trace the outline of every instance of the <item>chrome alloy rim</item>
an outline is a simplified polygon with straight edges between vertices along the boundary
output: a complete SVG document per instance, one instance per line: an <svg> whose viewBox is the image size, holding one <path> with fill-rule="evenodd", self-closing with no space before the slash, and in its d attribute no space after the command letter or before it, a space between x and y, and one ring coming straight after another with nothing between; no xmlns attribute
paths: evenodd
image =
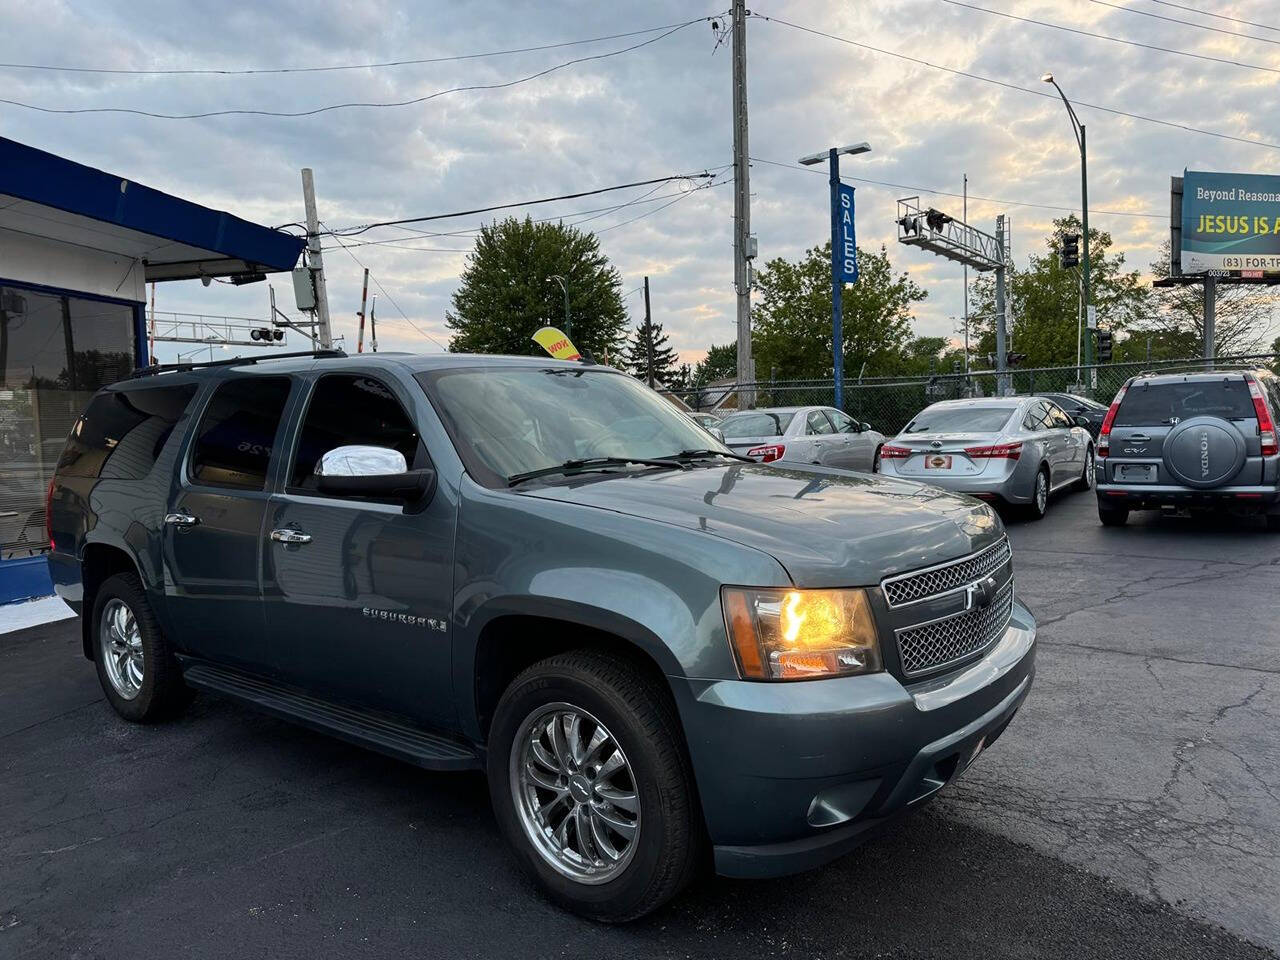
<svg viewBox="0 0 1280 960"><path fill-rule="evenodd" d="M583 884L605 883L624 870L634 856L641 823L640 806L634 772L624 752L609 730L589 712L559 701L538 707L522 721L510 753L509 779L521 827L541 857L560 874Z"/></svg>
<svg viewBox="0 0 1280 960"><path fill-rule="evenodd" d="M104 607L99 627L99 653L108 678L116 693L125 700L133 700L139 695L144 677L144 657L141 633L134 613L125 602L113 597Z"/></svg>
<svg viewBox="0 0 1280 960"><path fill-rule="evenodd" d="M1095 453L1091 447L1086 454L1085 477L1085 489L1093 489L1095 482Z"/></svg>
<svg viewBox="0 0 1280 960"><path fill-rule="evenodd" d="M1048 485L1044 472L1038 472L1037 476L1035 490L1035 501L1038 512L1044 513L1047 507Z"/></svg>

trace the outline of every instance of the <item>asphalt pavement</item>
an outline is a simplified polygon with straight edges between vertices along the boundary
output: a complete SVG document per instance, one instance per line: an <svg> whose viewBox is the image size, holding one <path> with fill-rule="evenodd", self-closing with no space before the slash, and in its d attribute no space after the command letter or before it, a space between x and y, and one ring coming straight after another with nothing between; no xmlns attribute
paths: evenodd
<svg viewBox="0 0 1280 960"><path fill-rule="evenodd" d="M0 635L0 957L216 958L811 957L1152 958L1267 957L1280 946L1280 668L1276 658L1280 541L1248 521L1222 526L1144 517L1122 530L1098 526L1089 494L1056 500L1044 522L1010 525L1019 593L1042 621L1038 673L1031 700L1002 738L941 798L834 865L799 877L753 882L707 879L654 917L619 929L585 922L547 905L518 873L497 834L480 776L427 773L203 695L180 721L148 729L119 722L103 700L92 667L79 653L78 620Z"/></svg>

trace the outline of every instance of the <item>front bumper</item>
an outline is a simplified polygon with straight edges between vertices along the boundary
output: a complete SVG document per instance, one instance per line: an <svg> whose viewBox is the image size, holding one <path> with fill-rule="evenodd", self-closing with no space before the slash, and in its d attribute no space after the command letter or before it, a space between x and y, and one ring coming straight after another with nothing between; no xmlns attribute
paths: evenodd
<svg viewBox="0 0 1280 960"><path fill-rule="evenodd" d="M981 659L947 676L905 686L889 674L790 683L673 680L719 874L738 877L771 877L813 868L852 849L887 819L927 799L966 768L1001 733L1028 694L1034 674L1035 622L1025 607L1015 601L1011 622L1003 637Z"/></svg>

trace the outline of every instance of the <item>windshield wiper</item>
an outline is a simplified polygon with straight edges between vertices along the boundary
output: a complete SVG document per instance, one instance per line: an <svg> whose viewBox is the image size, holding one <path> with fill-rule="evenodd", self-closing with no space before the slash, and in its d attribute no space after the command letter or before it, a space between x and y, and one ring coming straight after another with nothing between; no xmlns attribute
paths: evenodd
<svg viewBox="0 0 1280 960"><path fill-rule="evenodd" d="M732 452L708 449L695 449L693 450L684 450L672 455L670 459L683 461L701 459L718 456L732 459L747 463L758 463L753 458Z"/></svg>
<svg viewBox="0 0 1280 960"><path fill-rule="evenodd" d="M638 458L634 457L595 457L567 460L558 465L511 475L507 479L508 487L513 486L530 479L559 474L569 473L582 470L590 470L635 464L684 470L688 469L687 465L675 459Z"/></svg>

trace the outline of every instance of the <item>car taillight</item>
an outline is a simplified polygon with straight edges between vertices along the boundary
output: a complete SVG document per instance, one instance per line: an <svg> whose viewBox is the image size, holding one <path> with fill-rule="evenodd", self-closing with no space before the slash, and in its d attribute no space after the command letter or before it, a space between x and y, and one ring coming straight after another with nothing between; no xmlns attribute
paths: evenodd
<svg viewBox="0 0 1280 960"><path fill-rule="evenodd" d="M781 444L773 444L755 447L747 451L747 456L756 457L760 457L762 461L766 463L775 461L781 459L785 452L785 445Z"/></svg>
<svg viewBox="0 0 1280 960"><path fill-rule="evenodd" d="M971 459L1003 459L1016 460L1020 458L1023 445L1021 441L1009 443L970 447L965 448L965 452Z"/></svg>
<svg viewBox="0 0 1280 960"><path fill-rule="evenodd" d="M45 533L51 552L55 547L52 530L51 506L54 487L54 478L51 478L47 490L45 504Z"/></svg>
<svg viewBox="0 0 1280 960"><path fill-rule="evenodd" d="M1126 382L1117 393L1110 406L1101 426L1097 442L1096 456L1107 457L1109 453L1109 436L1120 405L1127 391L1128 385Z"/></svg>
<svg viewBox="0 0 1280 960"><path fill-rule="evenodd" d="M913 452L909 449L904 447L892 445L886 445L881 448L880 455L882 460L889 459L904 459L909 457Z"/></svg>
<svg viewBox="0 0 1280 960"><path fill-rule="evenodd" d="M1258 424L1262 456L1274 456L1280 450L1280 446L1277 442L1277 436L1275 426L1260 386L1252 377L1247 377L1248 388L1252 399Z"/></svg>

